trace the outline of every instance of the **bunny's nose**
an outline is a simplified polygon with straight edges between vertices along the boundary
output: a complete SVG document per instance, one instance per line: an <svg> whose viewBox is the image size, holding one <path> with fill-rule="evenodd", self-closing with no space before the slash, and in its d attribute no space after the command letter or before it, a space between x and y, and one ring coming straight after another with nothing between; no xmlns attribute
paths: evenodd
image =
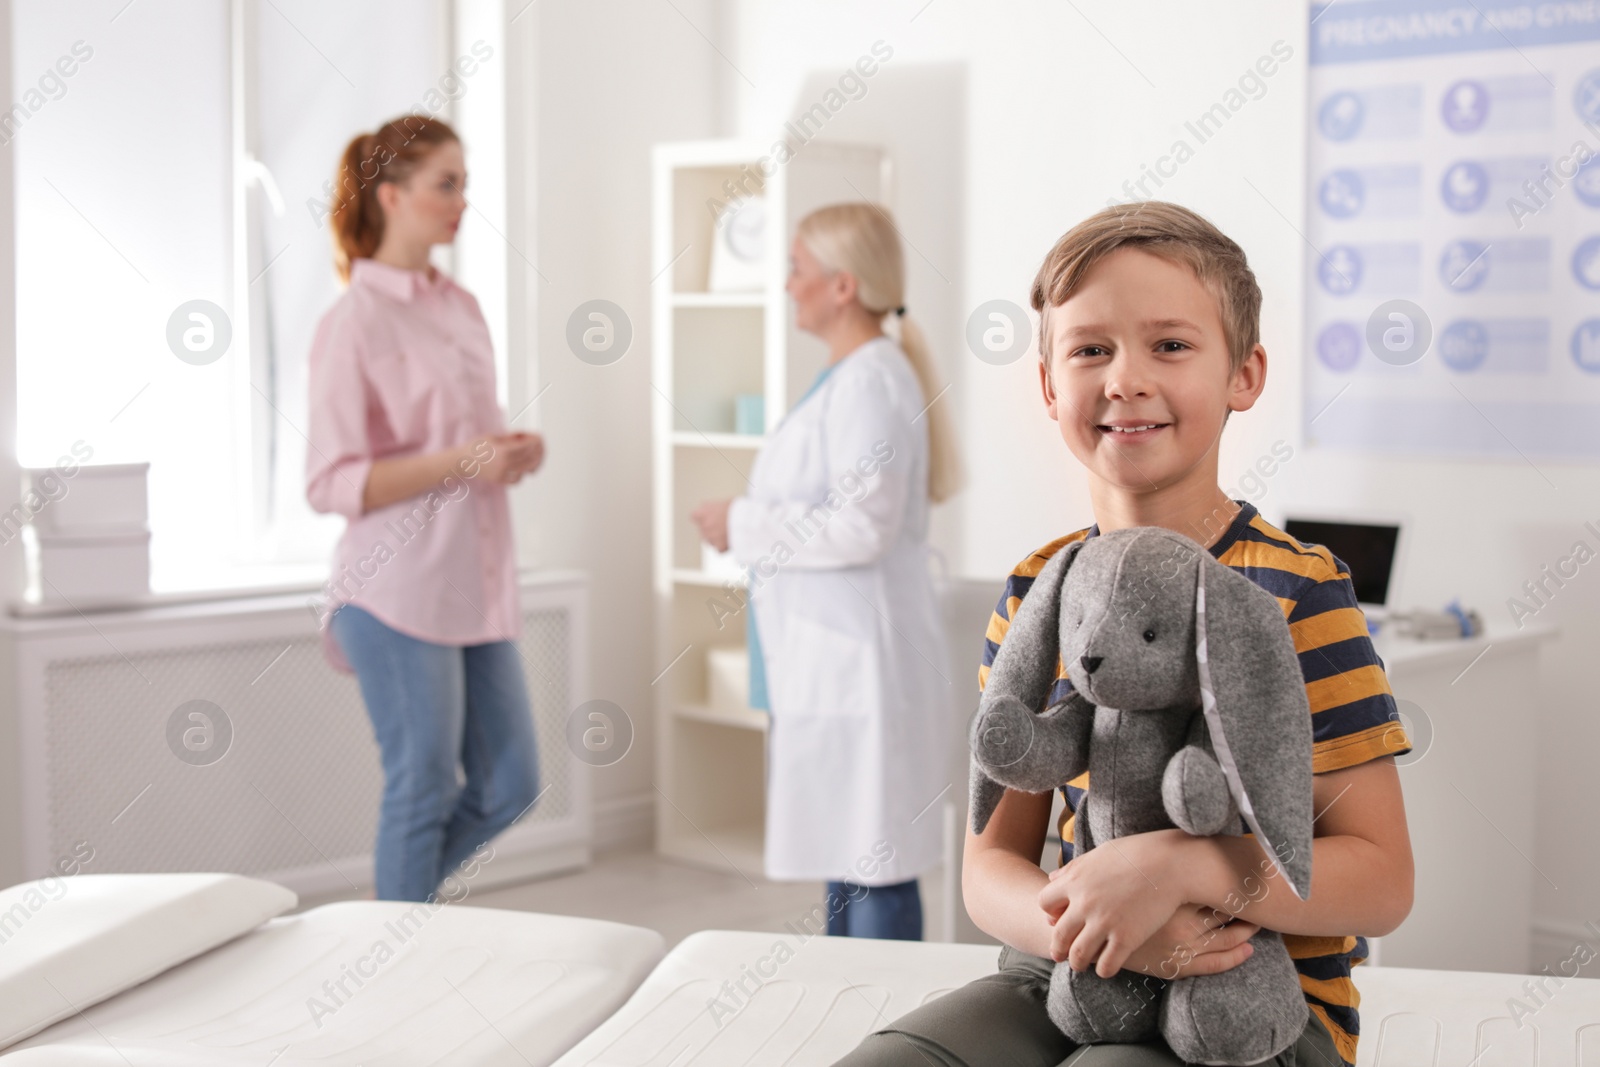
<svg viewBox="0 0 1600 1067"><path fill-rule="evenodd" d="M1103 657L1093 656L1085 656L1080 658L1080 662L1086 672L1092 674L1100 665L1103 661Z"/></svg>

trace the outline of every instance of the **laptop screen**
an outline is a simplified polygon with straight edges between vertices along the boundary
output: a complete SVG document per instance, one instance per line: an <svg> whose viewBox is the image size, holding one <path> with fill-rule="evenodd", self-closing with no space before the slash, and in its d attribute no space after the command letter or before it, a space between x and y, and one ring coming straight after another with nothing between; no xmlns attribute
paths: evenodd
<svg viewBox="0 0 1600 1067"><path fill-rule="evenodd" d="M1377 525L1288 518L1285 522L1284 531L1301 542L1323 545L1349 569L1357 601L1364 604L1386 605L1399 533L1398 525Z"/></svg>

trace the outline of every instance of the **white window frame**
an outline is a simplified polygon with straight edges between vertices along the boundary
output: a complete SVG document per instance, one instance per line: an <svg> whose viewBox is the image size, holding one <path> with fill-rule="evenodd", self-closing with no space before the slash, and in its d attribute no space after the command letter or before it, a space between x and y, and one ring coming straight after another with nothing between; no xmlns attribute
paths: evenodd
<svg viewBox="0 0 1600 1067"><path fill-rule="evenodd" d="M533 352L537 269L533 265L532 123L526 74L511 56L532 57L536 30L534 18L507 20L505 0L436 0L440 24L437 68L442 72L475 41L487 41L497 61L441 113L469 142L469 215L456 245L437 250L434 261L474 292L488 322L495 351L498 398L516 429L537 429L542 420L524 398L532 396L533 360L510 355ZM262 0L230 0L231 151L229 171L233 208L229 251L234 335L245 356L233 363L234 484L245 489L234 493L233 534L249 559L270 570L283 569L287 584L304 585L307 561L286 558L275 547L285 503L272 501L275 435L306 432L275 410L268 398L273 354L265 336L260 287L250 284L274 253L260 246L259 229L250 225L252 198L272 197L270 174L257 162L260 78L251 42L262 15ZM319 578L326 573L326 557L312 566ZM514 293L523 305L513 314ZM526 242L511 235L530 234Z"/></svg>

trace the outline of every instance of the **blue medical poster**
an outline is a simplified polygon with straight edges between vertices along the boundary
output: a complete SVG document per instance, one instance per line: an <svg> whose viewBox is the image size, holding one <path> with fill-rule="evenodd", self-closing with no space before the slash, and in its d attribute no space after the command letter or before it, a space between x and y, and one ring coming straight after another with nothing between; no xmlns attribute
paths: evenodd
<svg viewBox="0 0 1600 1067"><path fill-rule="evenodd" d="M1600 459L1600 2L1505 3L1462 0L1338 0L1310 8L1305 413L1307 440L1319 446L1384 453L1453 457Z"/></svg>

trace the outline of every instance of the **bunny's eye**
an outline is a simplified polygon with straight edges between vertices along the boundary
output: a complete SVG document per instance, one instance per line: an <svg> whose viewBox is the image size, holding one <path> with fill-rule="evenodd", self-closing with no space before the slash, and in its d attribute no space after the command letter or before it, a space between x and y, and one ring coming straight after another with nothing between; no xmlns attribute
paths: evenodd
<svg viewBox="0 0 1600 1067"><path fill-rule="evenodd" d="M1155 641L1156 633L1152 630L1146 630L1143 634L1144 639L1147 643Z"/></svg>

